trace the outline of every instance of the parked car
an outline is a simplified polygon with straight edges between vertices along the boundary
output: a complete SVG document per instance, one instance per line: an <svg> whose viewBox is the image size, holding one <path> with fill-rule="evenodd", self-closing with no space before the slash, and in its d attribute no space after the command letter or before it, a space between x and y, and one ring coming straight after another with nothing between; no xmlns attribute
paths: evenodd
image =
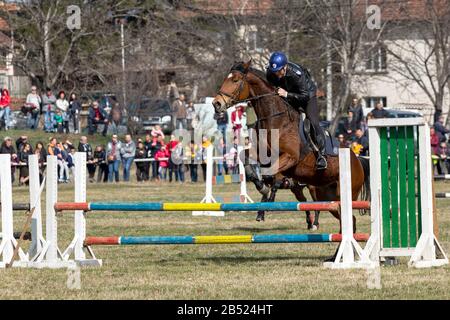
<svg viewBox="0 0 450 320"><path fill-rule="evenodd" d="M128 108L129 122L129 127L133 127L133 131L137 133L151 131L156 125L160 126L164 133L170 133L175 130L174 117L169 100L154 98L143 97L137 107L136 104L132 105Z"/></svg>

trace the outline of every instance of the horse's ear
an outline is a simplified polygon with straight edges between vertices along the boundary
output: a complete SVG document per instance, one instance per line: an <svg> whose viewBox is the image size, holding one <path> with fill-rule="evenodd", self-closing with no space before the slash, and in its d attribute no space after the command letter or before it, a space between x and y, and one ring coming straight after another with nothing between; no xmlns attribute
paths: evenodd
<svg viewBox="0 0 450 320"><path fill-rule="evenodd" d="M246 72L248 71L252 63L252 59L249 60L249 61L243 64L243 66Z"/></svg>

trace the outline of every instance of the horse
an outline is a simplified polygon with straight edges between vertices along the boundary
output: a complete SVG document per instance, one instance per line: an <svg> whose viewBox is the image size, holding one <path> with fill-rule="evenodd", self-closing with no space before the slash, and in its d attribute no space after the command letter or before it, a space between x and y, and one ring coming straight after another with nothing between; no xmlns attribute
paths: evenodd
<svg viewBox="0 0 450 320"><path fill-rule="evenodd" d="M281 188L290 189L299 201L304 199L303 191L304 184L314 187L314 200L329 201L339 200L339 157L327 157L328 165L327 169L318 171L315 167L317 155L313 149L302 141L299 134L299 127L301 119L300 113L291 106L282 98L275 93L275 88L267 82L264 72L251 68L251 60L247 62L240 62L235 64L228 75L224 80L212 103L216 113L224 112L235 104L243 102L251 102L257 116L257 132L261 129L268 130L266 143L270 152L274 152L278 155L276 163L271 166L277 168L277 172L261 180L251 166L246 165L245 170L248 180L254 183L256 188L262 195L262 202L274 202L276 191ZM350 154L352 187L352 200L357 200L365 179L363 167L355 154L351 150ZM272 146L270 137L274 129L278 130L279 137L278 150ZM333 216L340 221L340 211L330 211ZM257 217L258 221L264 220L264 211L259 211ZM354 228L356 231L356 219L353 215Z"/></svg>

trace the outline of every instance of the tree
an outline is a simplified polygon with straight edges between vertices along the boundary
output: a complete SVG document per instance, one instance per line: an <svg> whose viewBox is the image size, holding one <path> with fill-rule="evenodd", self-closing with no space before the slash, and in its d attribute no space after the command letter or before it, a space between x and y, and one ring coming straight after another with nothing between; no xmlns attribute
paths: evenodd
<svg viewBox="0 0 450 320"><path fill-rule="evenodd" d="M367 27L366 10L367 1L357 0L307 0L308 6L313 15L310 26L311 30L322 40L322 49L319 51L325 53L330 49L331 55L335 60L331 62L339 67L340 72L333 76L333 84L337 85L333 94L336 98L334 102L335 108L334 118L331 127L331 132L334 132L338 123L339 117L345 111L351 92L352 85L355 80L355 75L363 57L361 56L362 49L367 41L376 42L383 32L385 24L378 29L372 30Z"/></svg>
<svg viewBox="0 0 450 320"><path fill-rule="evenodd" d="M405 12L404 14L413 17L413 19L405 20L400 19L390 24L389 31L384 38L392 41L391 45L386 48L392 59L389 66L394 72L400 75L406 80L402 81L406 90L411 83L416 83L426 95L434 107L437 114L442 112L445 99L450 91L450 1L444 0L442 1L425 1L421 11L420 18L412 13ZM408 10L407 6L404 10Z"/></svg>

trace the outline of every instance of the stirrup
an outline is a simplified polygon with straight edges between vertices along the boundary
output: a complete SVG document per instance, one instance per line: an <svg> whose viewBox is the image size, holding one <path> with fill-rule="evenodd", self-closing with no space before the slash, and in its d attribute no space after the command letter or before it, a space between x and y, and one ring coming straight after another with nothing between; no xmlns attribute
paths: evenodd
<svg viewBox="0 0 450 320"><path fill-rule="evenodd" d="M323 170L327 169L328 163L325 157L323 156L319 157L318 157L316 161L316 170ZM322 158L325 163L325 165L323 166L319 166L319 162L320 160L321 162Z"/></svg>

